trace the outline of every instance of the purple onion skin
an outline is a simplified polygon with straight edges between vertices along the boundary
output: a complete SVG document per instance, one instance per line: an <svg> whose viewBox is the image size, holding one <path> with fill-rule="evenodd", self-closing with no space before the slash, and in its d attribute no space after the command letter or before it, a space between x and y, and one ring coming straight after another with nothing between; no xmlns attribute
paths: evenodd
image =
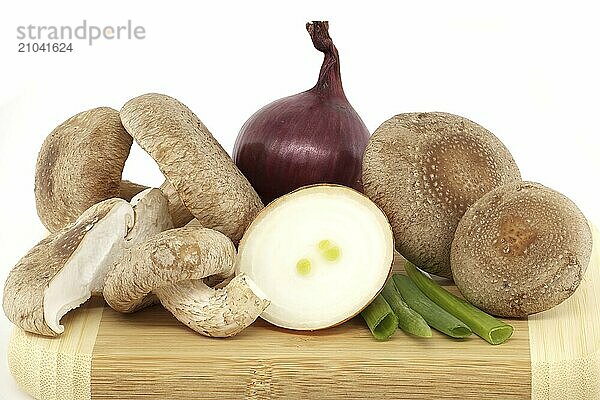
<svg viewBox="0 0 600 400"><path fill-rule="evenodd" d="M327 31L327 22L316 21L306 25L316 48L326 53L317 84L310 90L274 101L262 108L249 118L241 129L234 146L233 159L238 167L251 183L265 204L302 186L318 183L337 183L361 190L360 182L362 158L370 136L369 132L362 120L348 101L343 91L340 74L338 53Z"/></svg>

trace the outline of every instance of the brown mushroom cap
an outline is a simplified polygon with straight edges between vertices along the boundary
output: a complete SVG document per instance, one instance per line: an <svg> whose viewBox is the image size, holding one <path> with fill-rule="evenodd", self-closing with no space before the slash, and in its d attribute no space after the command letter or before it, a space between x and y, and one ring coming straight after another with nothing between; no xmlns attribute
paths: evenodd
<svg viewBox="0 0 600 400"><path fill-rule="evenodd" d="M243 275L237 276L221 289L210 288L201 280L216 275L221 279L233 276L236 254L235 247L229 238L217 231L200 227L184 227L163 232L135 246L113 265L107 276L104 288L105 299L112 308L120 312L133 312L153 303L155 294L162 304L178 319L192 329L207 336L225 337L235 335L252 323L269 304L249 279Z"/></svg>
<svg viewBox="0 0 600 400"><path fill-rule="evenodd" d="M384 122L374 133L367 147L363 161L363 178L364 192L386 213L394 232L396 248L407 260L433 274L451 278L450 259L450 248L457 224L469 206L492 189L506 183L520 180L520 173L509 151L493 134L474 122L456 115L435 112L399 114Z"/></svg>
<svg viewBox="0 0 600 400"><path fill-rule="evenodd" d="M160 186L160 189L167 198L169 202L169 209L171 217L173 221L174 227L182 227L194 219L193 215L189 211L182 202L177 192L171 183L167 180Z"/></svg>
<svg viewBox="0 0 600 400"><path fill-rule="evenodd" d="M122 126L118 111L107 107L100 107L79 113L59 125L45 140L39 153L36 167L35 192L37 211L42 222L50 232L56 232L68 224L73 222L87 209L97 203L106 199L119 196L122 172L132 144L132 139Z"/></svg>
<svg viewBox="0 0 600 400"><path fill-rule="evenodd" d="M216 231L199 227L185 227L171 230L160 233L132 248L123 258L113 265L107 275L104 290L105 297L110 306L117 311L127 313L137 311L147 305L145 299L154 290L162 286L166 286L189 280L199 280L215 274L229 276L233 274L236 251L232 242L224 235Z"/></svg>
<svg viewBox="0 0 600 400"><path fill-rule="evenodd" d="M567 299L579 286L590 259L592 247L591 231L584 216L574 203L562 194L536 183L518 182L505 185L489 192L471 206L459 223L452 246L451 258L452 270L456 284L466 298L476 306L494 315L510 317L522 317L549 309Z"/></svg>
<svg viewBox="0 0 600 400"><path fill-rule="evenodd" d="M248 181L235 165L229 156L194 113L176 99L160 94L146 94L128 101L121 110L121 120L125 128L143 149L154 158L162 172L178 193L184 205L203 226L220 231L237 243L248 225L262 207L260 199Z"/></svg>

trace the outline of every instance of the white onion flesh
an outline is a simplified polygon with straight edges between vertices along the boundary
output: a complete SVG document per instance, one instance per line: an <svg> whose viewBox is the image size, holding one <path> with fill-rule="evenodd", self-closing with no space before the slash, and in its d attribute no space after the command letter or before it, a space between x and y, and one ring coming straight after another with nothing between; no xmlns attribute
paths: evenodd
<svg viewBox="0 0 600 400"><path fill-rule="evenodd" d="M259 286L271 303L261 317L271 323L281 327L300 330L313 330L325 328L341 323L360 312L378 294L389 274L393 258L393 235L386 217L374 203L356 191L342 186L328 185L318 185L301 189L276 200L261 212L245 233L239 247L237 270L246 274ZM340 248L342 255L335 261L327 261L318 250L318 243L322 240L329 240ZM296 263L305 257L311 261L311 272L304 276L296 270Z"/></svg>

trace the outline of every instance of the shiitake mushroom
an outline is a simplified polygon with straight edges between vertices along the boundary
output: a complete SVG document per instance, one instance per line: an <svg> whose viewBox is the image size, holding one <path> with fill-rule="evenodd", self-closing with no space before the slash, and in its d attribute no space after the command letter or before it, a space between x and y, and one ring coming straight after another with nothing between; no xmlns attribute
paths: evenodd
<svg viewBox="0 0 600 400"><path fill-rule="evenodd" d="M509 317L522 317L549 309L559 304L573 294L581 282L590 259L592 248L592 234L585 217L573 202L560 193L542 185L530 182L517 182L498 187L485 195L469 208L458 225L451 249L451 264L455 283L468 301L493 315Z"/></svg>
<svg viewBox="0 0 600 400"><path fill-rule="evenodd" d="M428 272L451 279L450 256L450 247L459 221L469 206L492 189L506 183L521 180L519 169L510 153L497 137L481 126L463 117L446 113L433 112L399 114L384 122L371 137L363 159L363 177L364 193L385 212L393 229L396 248L405 258Z"/></svg>

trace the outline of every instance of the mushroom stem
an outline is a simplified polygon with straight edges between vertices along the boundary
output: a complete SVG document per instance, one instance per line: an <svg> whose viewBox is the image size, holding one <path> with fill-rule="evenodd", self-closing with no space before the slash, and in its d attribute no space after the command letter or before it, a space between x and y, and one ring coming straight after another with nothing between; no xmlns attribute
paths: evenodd
<svg viewBox="0 0 600 400"><path fill-rule="evenodd" d="M165 231L135 246L111 267L106 279L104 294L107 303L116 311L127 313L136 311L149 305L155 297L179 320L192 329L206 336L223 337L235 335L248 326L262 313L270 303L249 278L242 274L216 288L209 287L206 282L210 280L221 280L233 276L236 253L235 247L230 239L220 232L211 229L199 227L185 227Z"/></svg>
<svg viewBox="0 0 600 400"><path fill-rule="evenodd" d="M154 290L162 305L168 310L180 321L195 331L207 336L218 337L229 337L237 334L251 324L270 302L251 289L252 284L248 282L250 278L244 275L239 275L232 279L228 285L220 289L212 289L200 280L188 280L169 286L164 286Z"/></svg>

